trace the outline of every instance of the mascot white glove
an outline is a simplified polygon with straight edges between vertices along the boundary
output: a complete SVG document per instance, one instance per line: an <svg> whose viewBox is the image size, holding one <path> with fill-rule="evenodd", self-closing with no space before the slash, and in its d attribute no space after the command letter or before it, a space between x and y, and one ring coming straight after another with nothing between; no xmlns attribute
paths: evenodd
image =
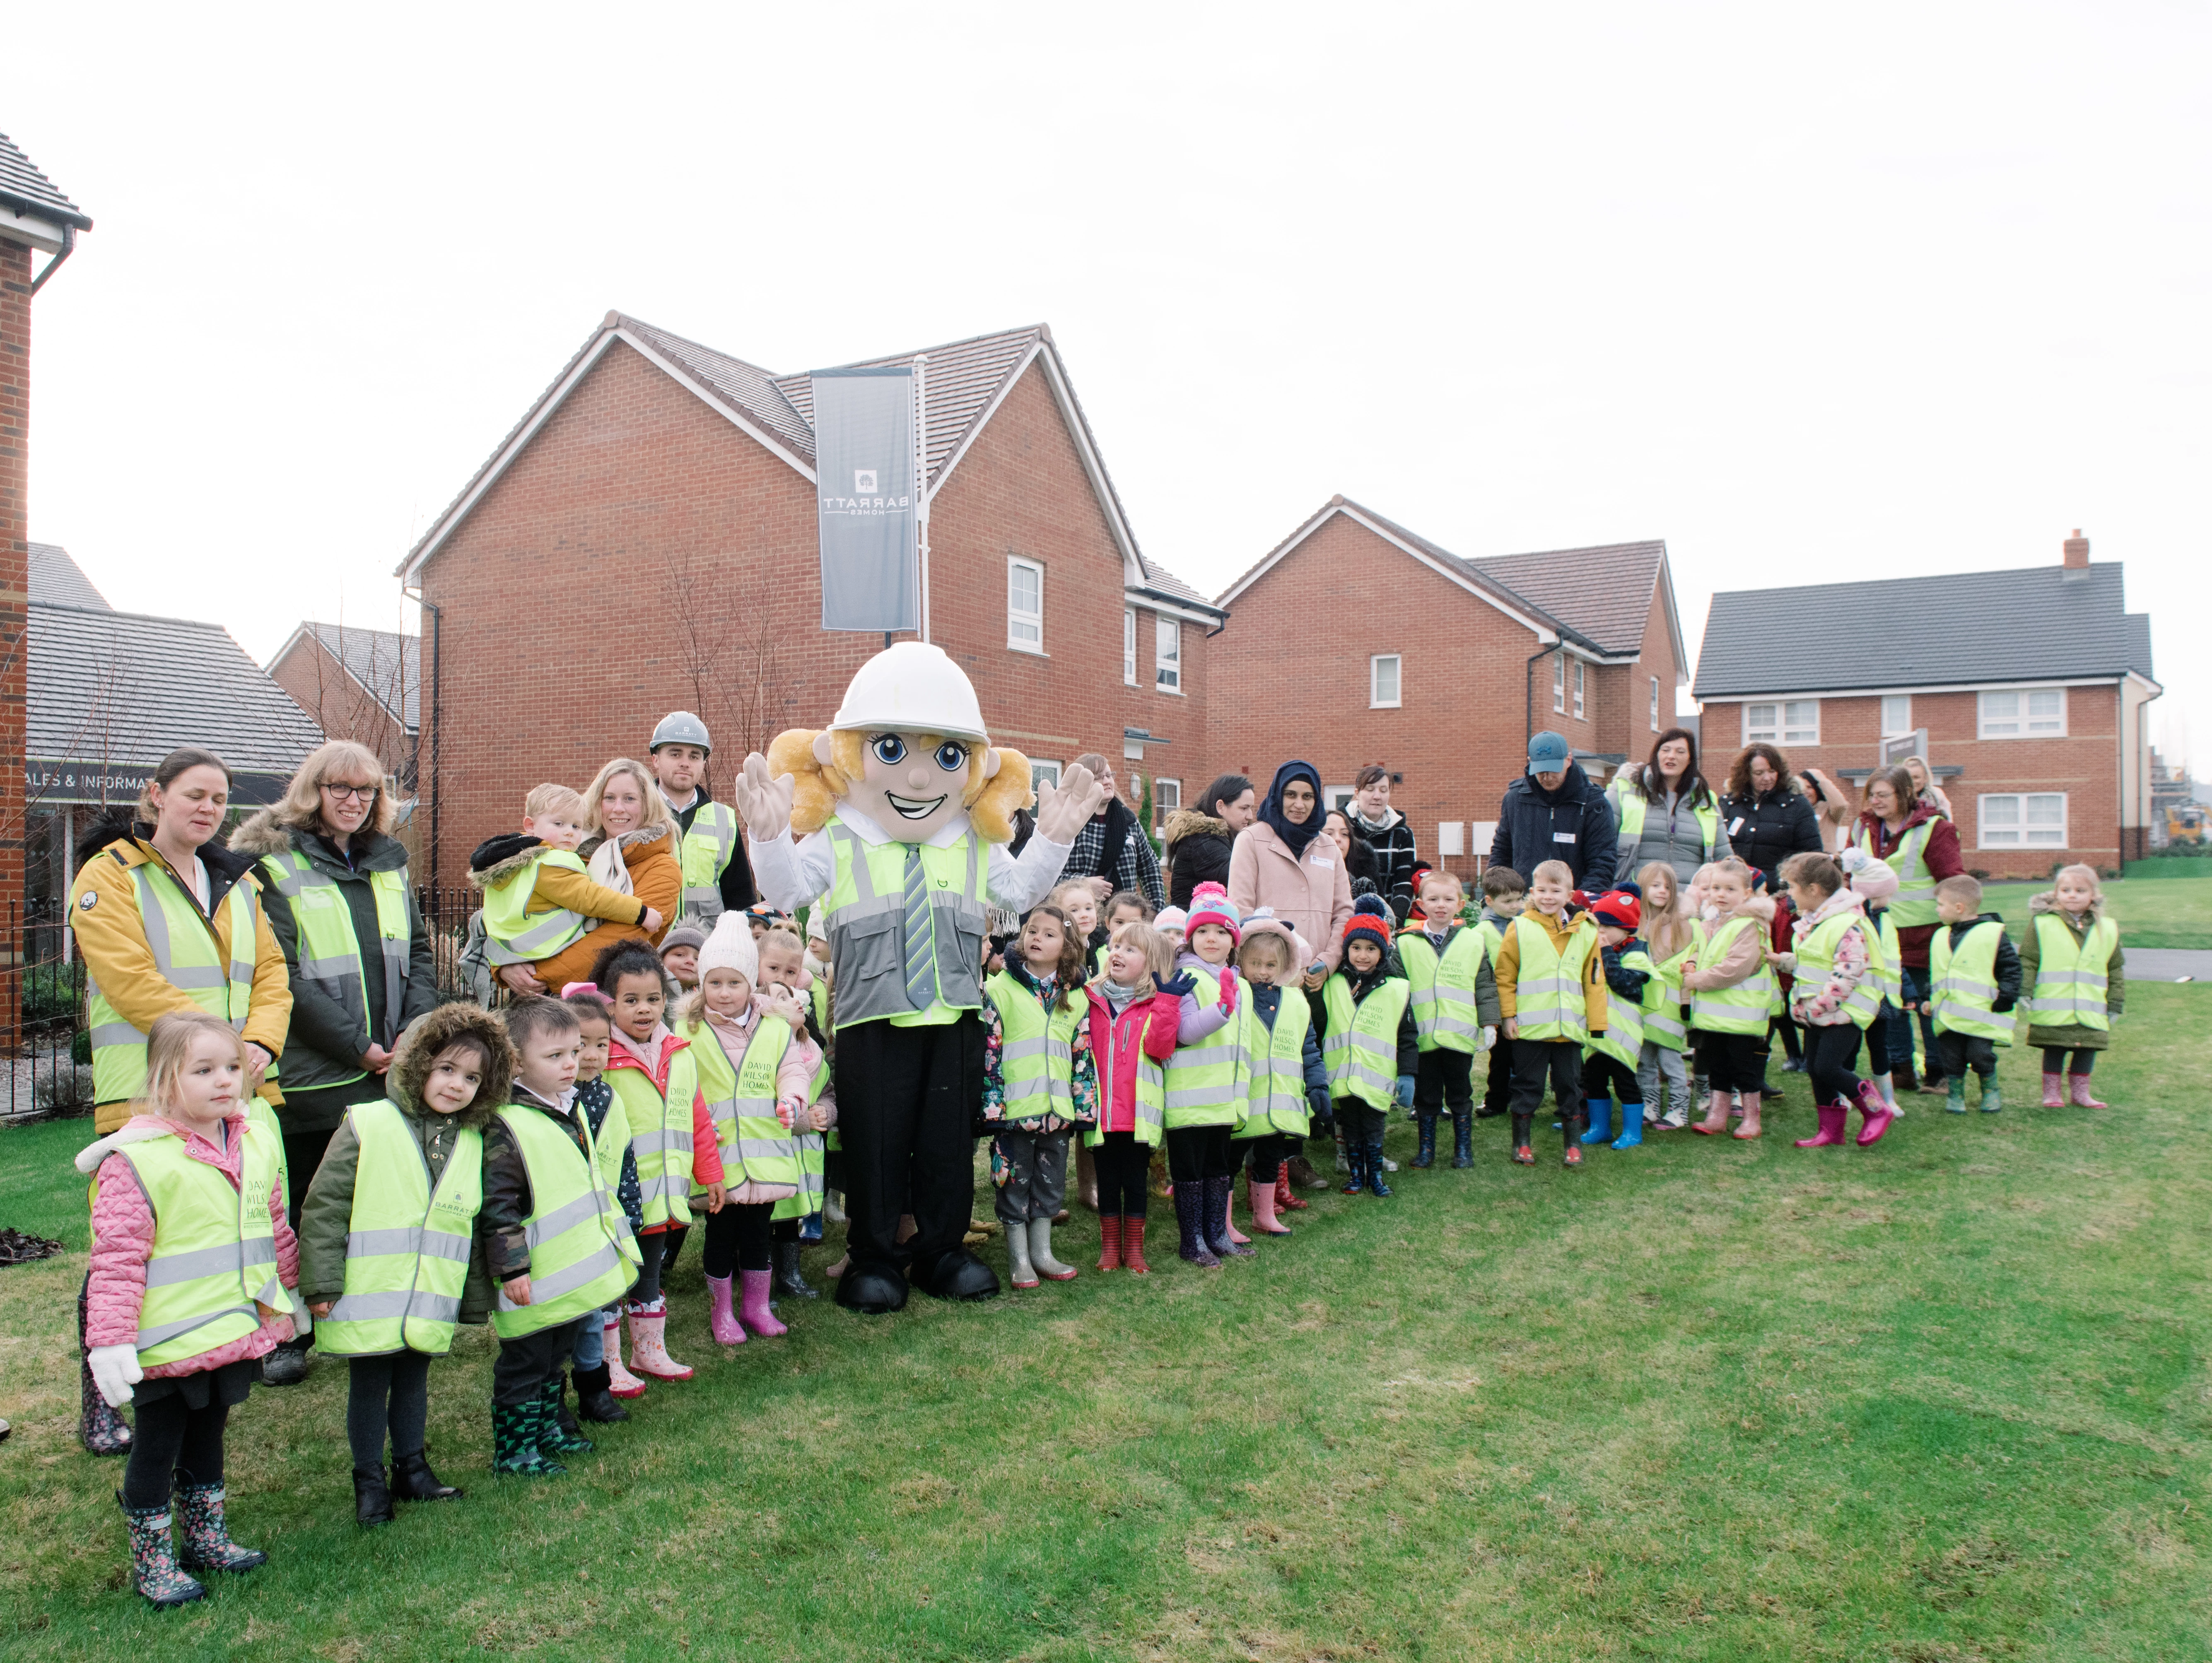
<svg viewBox="0 0 2212 1663"><path fill-rule="evenodd" d="M1069 767L1057 788L1048 785L1038 794L1038 804L1035 813L1036 835L1054 844L1070 844L1105 800L1104 787L1089 768L1079 764Z"/></svg>
<svg viewBox="0 0 2212 1663"><path fill-rule="evenodd" d="M86 1361L97 1391L110 1407L119 1408L132 1399L132 1387L144 1377L135 1345L125 1344L90 1348L86 1354Z"/></svg>

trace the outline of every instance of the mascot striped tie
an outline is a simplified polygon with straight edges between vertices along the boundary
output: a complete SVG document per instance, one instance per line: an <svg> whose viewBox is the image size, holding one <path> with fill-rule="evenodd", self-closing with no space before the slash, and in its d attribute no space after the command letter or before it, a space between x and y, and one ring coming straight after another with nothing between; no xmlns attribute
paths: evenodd
<svg viewBox="0 0 2212 1663"><path fill-rule="evenodd" d="M933 913L919 848L909 846L907 850L903 891L905 982L910 1006L915 1011L927 1011L937 1001L937 984Z"/></svg>

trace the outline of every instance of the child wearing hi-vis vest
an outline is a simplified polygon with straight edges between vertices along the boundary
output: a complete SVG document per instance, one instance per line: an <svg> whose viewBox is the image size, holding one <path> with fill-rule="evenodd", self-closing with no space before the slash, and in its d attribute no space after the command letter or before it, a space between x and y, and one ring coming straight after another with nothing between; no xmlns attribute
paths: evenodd
<svg viewBox="0 0 2212 1663"><path fill-rule="evenodd" d="M1486 961L1492 968L1493 993L1495 997L1497 958L1506 935L1526 907L1527 880L1512 868L1492 865L1484 871L1480 887L1481 910L1474 928L1484 942ZM1494 1118L1508 1113L1511 1089L1512 1046L1494 1041L1489 1050L1483 1103L1476 1118ZM1502 1037L1502 1010L1498 1023Z"/></svg>
<svg viewBox="0 0 2212 1663"><path fill-rule="evenodd" d="M578 1017L580 1049L574 1103L593 1138L602 1173L635 1237L643 1226L641 1196L624 1112L621 1109L605 1076L611 1048L611 1004L594 985L580 981L563 985L560 996ZM643 1396L647 1385L623 1367L620 1354L621 1310L612 1305L580 1322L572 1357L579 1417L607 1423L626 1421L629 1415L618 1400ZM557 1399L568 1429L564 1399Z"/></svg>
<svg viewBox="0 0 2212 1663"><path fill-rule="evenodd" d="M757 941L759 986L784 988L801 1010L802 1025L794 1030L793 1042L810 1071L809 1097L794 1110L792 1131L799 1150L799 1183L798 1193L775 1204L774 1286L775 1292L801 1298L817 1298L819 1290L805 1281L801 1267L802 1243L821 1241L827 1191L827 1140L836 1130L836 1110L823 1031L827 1004L814 997L824 989L808 974L805 944L795 930L777 927L763 933Z"/></svg>
<svg viewBox="0 0 2212 1663"><path fill-rule="evenodd" d="M1791 951L1769 955L1772 966L1794 976L1790 1016L1804 1030L1804 1060L1814 1095L1818 1129L1814 1137L1796 1141L1801 1149L1842 1144L1850 1107L1859 1107L1863 1118L1858 1143L1870 1145L1885 1133L1894 1114L1873 1083L1857 1077L1852 1067L1861 1037L1881 1013L1886 958L1880 928L1866 913L1867 895L1847 883L1836 861L1819 852L1799 852L1783 862L1780 871L1795 913Z"/></svg>
<svg viewBox="0 0 2212 1663"><path fill-rule="evenodd" d="M1616 1151L1641 1145L1645 1108L1638 1071L1642 1056L1647 1009L1665 997L1665 986L1638 933L1641 924L1640 897L1626 890L1606 892L1590 903L1589 915L1597 925L1599 954L1608 996L1605 1028L1593 1032L1584 1047L1582 1086L1589 1126L1579 1141L1587 1145L1607 1141ZM1620 1135L1613 1136L1612 1110L1619 1102Z"/></svg>
<svg viewBox="0 0 2212 1663"><path fill-rule="evenodd" d="M744 916L725 912L699 955L701 986L679 1012L677 1029L689 1044L710 1132L698 1140L712 1161L694 1165L695 1180L711 1172L721 1180L708 1191L703 1264L710 1299L710 1332L718 1344L735 1346L751 1335L776 1338L788 1331L770 1310L773 1258L787 1249L797 1258L798 1218L776 1218L777 1208L801 1193L800 1159L794 1123L812 1096L819 1057L805 1034L805 1011L790 989L760 980L761 944L778 932L767 931L757 943Z"/></svg>
<svg viewBox="0 0 2212 1663"><path fill-rule="evenodd" d="M1464 896L1459 878L1449 871L1424 868L1416 879L1416 907L1396 945L1409 984L1419 1048L1413 1103L1420 1139L1413 1165L1423 1169L1434 1164L1438 1112L1449 1113L1454 1121L1455 1168L1472 1167L1473 1065L1475 1054L1493 1046L1499 1018L1492 947L1496 932L1466 927L1458 920Z"/></svg>
<svg viewBox="0 0 2212 1663"><path fill-rule="evenodd" d="M1314 956L1291 926L1263 907L1244 918L1237 962L1246 996L1240 1041L1245 1065L1245 1115L1232 1140L1232 1162L1243 1151L1248 1199L1258 1235L1285 1237L1292 1233L1277 1217L1289 1147L1310 1130L1310 1108L1304 1077L1304 1047L1310 1024L1310 1007L1302 990L1303 969Z"/></svg>
<svg viewBox="0 0 2212 1663"><path fill-rule="evenodd" d="M2003 1105L1996 1075L1996 1047L2011 1046L2015 1022L2012 1015L2022 988L2022 966L1998 913L1980 912L1982 891L1979 881L1964 874L1942 879L1935 889L1939 923L1929 942L1929 1013L1933 1016L1948 1085L1947 1112L1964 1114L1966 1075L1969 1067L1980 1077L1980 1110L1997 1114Z"/></svg>
<svg viewBox="0 0 2212 1663"><path fill-rule="evenodd" d="M660 1288L664 1269L673 1263L692 1218L690 1199L696 1182L705 1190L708 1211L720 1211L723 1193L721 1164L714 1128L698 1083L697 1061L690 1044L664 1023L665 983L659 959L645 942L624 941L605 949L594 963L591 980L609 997L614 1029L606 1078L625 1116L639 1176L644 1225L637 1238L641 1265L624 1311L630 1346L629 1367L637 1374L664 1381L689 1381L696 1371L672 1357L665 1346L666 1302Z"/></svg>
<svg viewBox="0 0 2212 1663"><path fill-rule="evenodd" d="M1531 872L1526 906L1504 936L1497 956L1496 979L1504 1037L1512 1045L1511 1094L1513 1162L1533 1166L1532 1127L1549 1083L1559 1108L1566 1167L1580 1168L1583 1108L1581 1088L1581 1049L1591 1034L1606 1027L1608 1008L1595 923L1585 915L1570 919L1567 910L1573 893L1573 872L1565 862L1547 859Z"/></svg>
<svg viewBox="0 0 2212 1663"><path fill-rule="evenodd" d="M1087 1039L1097 1080L1097 1122L1085 1138L1097 1169L1102 1249L1097 1269L1150 1273L1144 1251L1151 1157L1163 1139L1165 1110L1165 1063L1174 1055L1182 1012L1179 980L1169 980L1175 958L1166 937L1148 925L1127 924L1115 934L1103 969L1088 986Z"/></svg>
<svg viewBox="0 0 2212 1663"><path fill-rule="evenodd" d="M1711 918L1705 921L1692 959L1681 973L1682 987L1691 995L1692 1021L1711 1094L1706 1119L1691 1129L1708 1137L1726 1134L1732 1096L1741 1096L1743 1122L1733 1135L1745 1140L1762 1135L1759 1114L1775 980L1767 961L1771 950L1767 932L1775 910L1772 899L1753 894L1751 868L1732 855L1700 869L1698 876Z"/></svg>
<svg viewBox="0 0 2212 1663"><path fill-rule="evenodd" d="M2124 1012L2124 965L2117 921L2102 915L2100 880L2094 867L2075 864L2059 869L2051 890L2030 899L2031 924L2019 950L2023 986L2030 990L2028 1045L2042 1049L2043 1108L2105 1108L2088 1089L2096 1053L2109 1046L2113 1025ZM2070 1085L2070 1099L2061 1096L2062 1084Z"/></svg>
<svg viewBox="0 0 2212 1663"><path fill-rule="evenodd" d="M1016 1289L1036 1289L1041 1278L1069 1281L1078 1272L1053 1255L1050 1233L1065 1194L1071 1129L1086 1129L1097 1121L1097 1077L1091 1057L1084 944L1061 911L1048 904L1030 911L1006 957L1006 968L986 980L982 1016L985 1042L981 1120L993 1132L990 1160L996 1213L1006 1236L1011 1282Z"/></svg>
<svg viewBox="0 0 2212 1663"><path fill-rule="evenodd" d="M129 1528L134 1587L155 1606L173 1606L204 1596L193 1570L248 1571L268 1557L231 1541L225 1520L224 1431L229 1410L245 1401L263 1356L291 1334L298 1255L279 1173L277 1137L247 1120L243 1093L246 1064L240 1038L222 1017L196 1010L159 1016L148 1030L143 1109L76 1156L76 1169L94 1175L87 1321L88 1368L107 1405L135 1404L137 1420L118 1499Z"/></svg>
<svg viewBox="0 0 2212 1663"><path fill-rule="evenodd" d="M1669 1131L1686 1127L1692 1099L1685 1060L1688 1032L1680 975L1694 954L1698 932L1683 888L1670 861L1656 860L1646 863L1636 874L1639 894L1639 937L1654 970L1653 981L1646 984L1643 1011L1644 1041L1637 1066L1638 1092L1645 1109L1645 1121Z"/></svg>
<svg viewBox="0 0 2212 1663"><path fill-rule="evenodd" d="M548 1455L589 1451L591 1441L562 1428L558 1413L563 1367L573 1356L579 1327L615 1301L635 1279L640 1254L635 1238L614 1196L587 1121L576 1107L574 1088L580 1050L580 1023L574 1007L551 998L526 998L502 1012L517 1062L507 1106L499 1109L483 1132L483 1197L477 1225L489 1274L498 1287L491 1323L500 1344L491 1378L495 1472L535 1477L558 1476L567 1470Z"/></svg>
<svg viewBox="0 0 2212 1663"><path fill-rule="evenodd" d="M1393 1193L1384 1180L1383 1142L1389 1106L1412 1104L1419 1062L1419 1032L1412 1008L1412 986L1393 965L1387 952L1393 921L1386 900L1369 893L1358 897L1343 928L1341 961L1323 986L1322 1052L1338 1120L1346 1140L1349 1173L1340 1193L1387 1198Z"/></svg>
<svg viewBox="0 0 2212 1663"><path fill-rule="evenodd" d="M1165 1141L1182 1259L1203 1268L1219 1268L1222 1257L1249 1255L1249 1244L1230 1229L1231 1136L1245 1113L1237 1018L1241 992L1231 959L1240 941L1241 921L1223 886L1207 883L1194 889L1184 952L1176 962L1176 976L1164 986L1181 998L1176 1047L1165 1071Z"/></svg>
<svg viewBox="0 0 2212 1663"><path fill-rule="evenodd" d="M428 1465L424 1447L430 1359L449 1352L457 1323L483 1324L492 1296L475 1223L483 1198L483 1128L507 1098L514 1053L499 1020L466 1002L437 1006L400 1035L386 1077L386 1096L350 1107L318 1168L301 1207L301 1296L314 1315L319 1348L349 1360L347 1434L351 1448L357 1523L366 1526L393 1522L393 1501L453 1500L463 1492L441 1483ZM388 1482L384 1458L387 1430L392 1454Z"/></svg>
<svg viewBox="0 0 2212 1663"><path fill-rule="evenodd" d="M471 854L469 882L483 893L487 959L494 968L527 963L549 987L558 988L580 970L574 951L599 921L622 926L641 942L661 929L663 915L637 897L592 881L576 850L586 834L588 815L583 796L567 786L541 783L527 795L520 834L501 834L483 842Z"/></svg>

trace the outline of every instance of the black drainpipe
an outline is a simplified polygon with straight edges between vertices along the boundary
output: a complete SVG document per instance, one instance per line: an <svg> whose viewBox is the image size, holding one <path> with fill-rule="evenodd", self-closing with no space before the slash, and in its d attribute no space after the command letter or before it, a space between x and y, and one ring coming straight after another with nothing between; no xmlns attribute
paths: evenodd
<svg viewBox="0 0 2212 1663"><path fill-rule="evenodd" d="M439 871L441 798L439 760L442 737L441 694L441 646L442 610L418 596L418 605L431 614L433 658L430 716L431 726L431 752L429 778L430 803L428 883L434 906L437 901Z"/></svg>
<svg viewBox="0 0 2212 1663"><path fill-rule="evenodd" d="M30 287L30 294L34 296L51 277L61 264L67 260L74 251L76 238L76 227L64 223L62 228L62 246L43 270L33 280Z"/></svg>

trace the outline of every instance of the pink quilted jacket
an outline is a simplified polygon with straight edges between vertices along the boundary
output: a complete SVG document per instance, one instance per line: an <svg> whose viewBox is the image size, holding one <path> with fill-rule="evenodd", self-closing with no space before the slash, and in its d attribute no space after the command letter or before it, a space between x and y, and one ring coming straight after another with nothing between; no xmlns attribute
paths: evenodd
<svg viewBox="0 0 2212 1663"><path fill-rule="evenodd" d="M100 1164L98 1195L94 1206L87 1334L88 1346L134 1344L145 1291L145 1267L153 1250L156 1226L151 1210L125 1156L111 1152ZM210 1351L148 1369L149 1379L213 1370L237 1360L260 1357L294 1334L290 1316L279 1314L254 1332ZM235 1187L240 1185L245 1116L242 1112L228 1118L223 1148L153 1115L134 1115L124 1129L152 1128L185 1137L186 1155L222 1170ZM271 1189L270 1207L281 1280L288 1290L296 1290L299 1273L298 1244L287 1219L282 1187Z"/></svg>

